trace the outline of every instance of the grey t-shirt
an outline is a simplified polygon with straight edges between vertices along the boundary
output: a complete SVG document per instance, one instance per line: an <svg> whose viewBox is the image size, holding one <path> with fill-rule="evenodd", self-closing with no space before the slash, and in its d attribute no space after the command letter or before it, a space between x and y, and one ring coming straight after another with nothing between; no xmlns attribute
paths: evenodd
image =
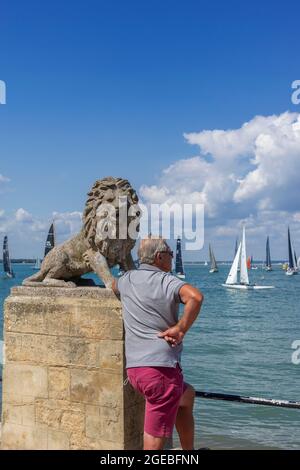
<svg viewBox="0 0 300 470"><path fill-rule="evenodd" d="M174 347L170 346L165 339L159 338L157 334L164 331L177 323L180 300L179 293L180 288L186 283L180 280L174 275L167 273L152 265L143 264L136 270L128 271L117 280L117 287L120 293L123 311L123 317L125 329L125 341L126 367L158 366L165 367L176 367L177 362L181 361L182 343Z"/></svg>

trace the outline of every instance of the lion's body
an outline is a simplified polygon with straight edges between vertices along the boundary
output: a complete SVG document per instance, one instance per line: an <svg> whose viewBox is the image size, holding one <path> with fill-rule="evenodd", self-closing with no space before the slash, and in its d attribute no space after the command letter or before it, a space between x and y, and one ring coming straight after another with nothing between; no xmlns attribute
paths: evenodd
<svg viewBox="0 0 300 470"><path fill-rule="evenodd" d="M26 285L74 286L73 281L82 275L92 271L96 272L103 281L106 287L110 287L112 278L109 268L119 264L124 270L133 269L134 265L131 255L131 251L135 243L134 239L129 238L123 239L118 239L118 210L116 220L107 223L100 210L110 204L117 209L120 196L126 196L129 207L137 204L138 198L127 180L119 178L106 178L96 181L89 195L83 217L83 226L79 234L62 244L53 248L45 258L39 272L28 278L22 283ZM100 228L103 228L103 220L111 229L115 228L117 237L113 239L100 237ZM128 217L129 223L134 217Z"/></svg>

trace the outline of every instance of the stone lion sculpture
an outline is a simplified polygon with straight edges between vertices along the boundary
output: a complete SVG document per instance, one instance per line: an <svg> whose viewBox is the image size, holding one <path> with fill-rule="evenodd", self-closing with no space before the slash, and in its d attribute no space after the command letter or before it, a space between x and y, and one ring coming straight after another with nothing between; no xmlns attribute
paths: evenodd
<svg viewBox="0 0 300 470"><path fill-rule="evenodd" d="M83 225L80 233L64 243L53 248L43 260L40 271L24 280L22 285L29 286L45 286L74 287L80 283L80 275L93 271L101 278L107 288L111 288L113 277L109 269L118 264L125 271L135 268L131 253L136 240L128 234L130 225L134 228L136 235L139 230L139 221L141 214L136 193L128 181L121 178L108 177L101 180L97 180L88 194L88 197L83 215ZM121 213L126 214L125 227L121 223Z"/></svg>

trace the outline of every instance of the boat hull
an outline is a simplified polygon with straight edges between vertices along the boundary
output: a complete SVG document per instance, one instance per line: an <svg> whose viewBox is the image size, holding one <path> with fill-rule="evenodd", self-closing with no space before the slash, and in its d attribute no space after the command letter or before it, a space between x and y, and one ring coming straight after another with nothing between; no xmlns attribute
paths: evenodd
<svg viewBox="0 0 300 470"><path fill-rule="evenodd" d="M290 267L286 272L285 274L288 276L290 276L298 274L298 271L294 269L290 269Z"/></svg>
<svg viewBox="0 0 300 470"><path fill-rule="evenodd" d="M14 273L5 273L4 279L11 279L15 277Z"/></svg>
<svg viewBox="0 0 300 470"><path fill-rule="evenodd" d="M268 286L250 285L232 284L222 284L222 286L230 289L243 290L259 290L268 289L272 289L275 287L273 286Z"/></svg>
<svg viewBox="0 0 300 470"><path fill-rule="evenodd" d="M177 274L176 272L176 276L181 279L185 279L186 275L185 277L185 274Z"/></svg>

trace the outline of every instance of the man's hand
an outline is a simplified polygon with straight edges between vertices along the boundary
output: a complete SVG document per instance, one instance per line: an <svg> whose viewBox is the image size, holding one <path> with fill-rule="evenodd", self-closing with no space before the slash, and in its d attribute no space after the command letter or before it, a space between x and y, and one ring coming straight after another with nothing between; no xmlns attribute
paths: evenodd
<svg viewBox="0 0 300 470"><path fill-rule="evenodd" d="M179 291L181 302L185 304L184 312L182 317L177 324L162 332L158 334L158 337L164 338L170 345L174 347L182 342L184 336L191 326L197 317L201 307L203 300L203 295L198 289L188 284L184 284Z"/></svg>
<svg viewBox="0 0 300 470"><path fill-rule="evenodd" d="M158 337L165 339L172 347L174 347L181 343L183 339L184 335L184 333L181 329L179 325L178 324L158 334Z"/></svg>

